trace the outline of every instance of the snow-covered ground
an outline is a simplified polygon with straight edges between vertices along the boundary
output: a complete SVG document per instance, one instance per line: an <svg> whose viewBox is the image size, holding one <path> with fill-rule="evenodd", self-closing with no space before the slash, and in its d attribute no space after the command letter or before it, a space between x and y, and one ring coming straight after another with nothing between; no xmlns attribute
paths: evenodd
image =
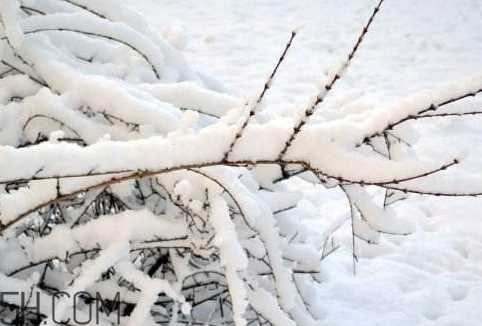
<svg viewBox="0 0 482 326"><path fill-rule="evenodd" d="M417 222L417 233L407 237L384 238L380 245L369 248L360 243L358 248L361 258L357 266L357 276L353 278L351 257L348 250L341 250L324 262L322 267L325 279L319 292L319 306L312 309L321 317L321 325L348 326L401 325L482 326L482 199L412 198L396 205L401 217ZM377 1L361 0L207 0L203 1L181 0L127 0L176 45L184 49L185 56L196 69L222 81L230 91L245 97L254 96L260 89L293 29L299 29L299 34L264 105L264 120L273 115L290 114L305 107L329 68L344 58ZM345 77L319 111L315 122L346 115L371 105L387 105L422 90L439 87L482 70L482 0L441 1L437 0L386 0L365 42ZM482 118L470 118L466 120L429 121L417 123L420 139L417 149L431 157L449 151L468 153L462 168L480 176L482 165ZM326 192L318 188L304 188L318 205L313 214L313 225L322 225L324 219L348 213L339 194ZM347 229L339 233L340 241L349 243ZM470 105L482 106L480 101L471 101Z"/></svg>

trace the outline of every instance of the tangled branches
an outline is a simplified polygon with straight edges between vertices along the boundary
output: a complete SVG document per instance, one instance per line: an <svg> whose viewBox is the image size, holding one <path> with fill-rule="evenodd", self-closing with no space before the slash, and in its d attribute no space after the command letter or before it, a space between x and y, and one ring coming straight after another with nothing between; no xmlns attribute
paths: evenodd
<svg viewBox="0 0 482 326"><path fill-rule="evenodd" d="M460 158L450 157L444 162L399 161L393 150L406 144L397 126L421 119L478 115L479 111L443 112L445 106L482 92L482 78L476 78L389 109L372 109L361 122L347 117L333 124L312 125L310 119L349 67L382 8L383 0L376 5L345 61L333 73L314 100L291 124L275 120L261 125L256 120L259 105L272 86L297 32L293 32L260 94L246 106L244 101L209 89L209 83L189 69L180 55L128 10L109 1L101 2L92 0L21 1L9 0L2 10L4 53L2 59L0 110L1 129L0 166L0 292L12 291L13 287L27 293L38 292L47 302L61 291L68 294L84 292L82 314L98 292L107 303L100 312L100 324L116 324L109 315L116 309L126 325L225 325L315 325L318 318L315 299L309 290L320 284L319 263L339 248L332 234L341 225L337 222L322 236L303 225L306 213L299 204L301 197L282 182L297 175L330 188L340 188L347 197L351 215L353 257L356 261L356 240L376 243L380 234L408 234L412 231L389 207L397 193L455 196L479 196L482 189L455 183L448 189L435 187L430 178L453 182L445 171L460 164ZM58 320L72 322L76 310L64 299L54 304L62 314L54 316L50 305L41 305L39 318L31 318L16 298L1 300L0 317L14 323L21 319L29 325L51 324ZM370 195L370 186L386 190L386 198L381 206Z"/></svg>

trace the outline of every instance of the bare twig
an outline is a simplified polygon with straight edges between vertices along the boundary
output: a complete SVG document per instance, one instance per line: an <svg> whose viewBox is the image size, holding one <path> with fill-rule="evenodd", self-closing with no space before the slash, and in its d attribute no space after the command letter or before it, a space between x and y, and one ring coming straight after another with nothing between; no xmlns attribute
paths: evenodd
<svg viewBox="0 0 482 326"><path fill-rule="evenodd" d="M263 89L254 103L250 105L249 113L243 122L239 130L232 141L224 155L224 158L226 161L233 150L236 144L242 136L246 128L250 122L252 118L256 115L256 111L259 105L262 101L267 91L271 88L273 81L280 66L284 60L288 51L290 48L295 37L297 36L297 32L292 30L290 38L287 43L283 51L270 75L266 81L264 85Z"/></svg>
<svg viewBox="0 0 482 326"><path fill-rule="evenodd" d="M343 75L351 64L352 60L363 41L375 17L379 11L382 4L383 4L384 0L380 0L378 4L374 9L369 19L363 28L354 46L351 50L345 62L340 67L335 74L331 76L327 84L323 87L322 91L318 94L313 102L305 111L302 116L293 128L293 132L289 136L278 156L278 158L282 158L293 143L302 129L314 113L318 105L323 102L326 97L335 85L338 80L342 78Z"/></svg>

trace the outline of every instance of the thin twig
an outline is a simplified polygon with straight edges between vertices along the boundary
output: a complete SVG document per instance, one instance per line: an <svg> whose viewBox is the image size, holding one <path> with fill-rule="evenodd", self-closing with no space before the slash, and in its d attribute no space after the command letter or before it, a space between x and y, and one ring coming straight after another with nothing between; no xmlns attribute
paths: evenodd
<svg viewBox="0 0 482 326"><path fill-rule="evenodd" d="M375 17L379 11L382 4L383 4L384 0L380 0L378 4L374 9L369 19L363 28L354 46L348 55L347 59L339 68L334 75L332 75L328 82L317 96L311 105L307 107L302 116L293 128L293 131L284 145L277 158L282 158L294 142L301 130L309 120L314 113L318 105L323 102L326 97L333 88L338 80L340 80L350 65L352 60L363 41Z"/></svg>
<svg viewBox="0 0 482 326"><path fill-rule="evenodd" d="M270 75L266 81L264 85L263 89L256 100L254 104L252 104L250 108L249 113L243 122L239 130L230 144L227 150L224 155L224 159L227 160L232 151L233 151L234 147L242 136L246 128L250 122L254 117L256 115L256 111L259 105L262 101L266 93L271 87L274 79L280 66L284 60L288 51L290 48L295 37L297 36L297 32L292 30L290 38L287 43L283 51Z"/></svg>

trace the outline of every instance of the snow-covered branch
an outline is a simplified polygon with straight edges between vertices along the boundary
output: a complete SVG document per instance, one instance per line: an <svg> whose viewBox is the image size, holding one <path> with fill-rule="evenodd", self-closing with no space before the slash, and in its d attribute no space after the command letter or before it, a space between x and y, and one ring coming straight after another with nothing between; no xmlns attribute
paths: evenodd
<svg viewBox="0 0 482 326"><path fill-rule="evenodd" d="M388 107L377 107L327 122L308 124L312 116L345 73L381 11L383 0L378 1L346 59L328 75L326 83L309 107L297 117L276 118L262 124L254 118L298 32L294 30L259 95L252 103L218 91L213 81L195 73L179 53L138 15L114 0L0 0L2 54L0 63L0 291L37 289L46 299L56 292L99 291L111 300L117 290L125 295L119 307L125 325L225 324L244 325L316 325L318 316L312 310L308 289L319 286L320 262L340 248L333 235L346 221L351 222L353 258L357 258L356 240L376 243L382 234L407 235L413 230L389 205L404 193L452 196L482 196L482 178L463 174L463 157L451 152L442 160L429 162L403 155L407 143L400 126L419 119L476 116L482 113L477 110L441 111L452 104L482 92L482 76L475 76L442 89L426 91ZM299 203L310 202L282 180L297 176L329 188L340 188L347 197L350 213L322 230L311 230L302 223L308 216ZM0 316L15 320L12 309L20 306L16 300L1 303ZM54 323L50 305L44 305L40 317L47 323ZM387 191L383 204L371 195L372 186ZM60 299L58 307L66 319L72 312L68 302Z"/></svg>

